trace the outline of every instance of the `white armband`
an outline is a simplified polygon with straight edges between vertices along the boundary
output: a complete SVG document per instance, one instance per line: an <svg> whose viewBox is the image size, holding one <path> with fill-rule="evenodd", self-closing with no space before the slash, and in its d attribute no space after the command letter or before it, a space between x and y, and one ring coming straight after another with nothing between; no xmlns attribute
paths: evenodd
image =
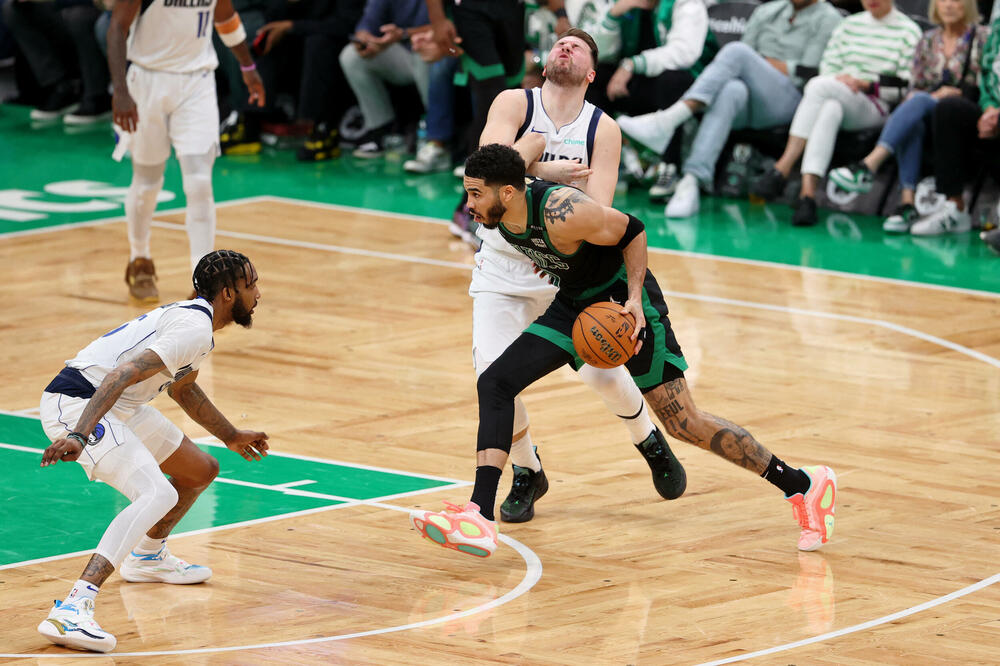
<svg viewBox="0 0 1000 666"><path fill-rule="evenodd" d="M223 44L230 48L234 47L246 40L246 32L238 14L234 12L233 16L225 21L215 23L215 27Z"/></svg>

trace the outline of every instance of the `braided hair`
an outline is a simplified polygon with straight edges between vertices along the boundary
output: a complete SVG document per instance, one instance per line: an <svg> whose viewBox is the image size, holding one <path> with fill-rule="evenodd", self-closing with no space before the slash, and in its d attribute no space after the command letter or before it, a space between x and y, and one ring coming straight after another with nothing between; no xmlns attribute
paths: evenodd
<svg viewBox="0 0 1000 666"><path fill-rule="evenodd" d="M241 276L247 284L252 280L248 268L250 261L244 254L235 251L222 249L211 252L203 256L199 261L193 273L192 280L196 295L210 301L214 300L223 287L227 286L236 291L237 281Z"/></svg>

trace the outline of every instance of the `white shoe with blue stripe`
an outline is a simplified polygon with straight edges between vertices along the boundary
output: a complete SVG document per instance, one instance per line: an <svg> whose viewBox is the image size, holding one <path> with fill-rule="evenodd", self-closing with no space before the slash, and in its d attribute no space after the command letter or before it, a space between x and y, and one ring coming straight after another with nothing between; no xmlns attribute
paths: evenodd
<svg viewBox="0 0 1000 666"><path fill-rule="evenodd" d="M208 567L190 564L170 553L165 543L158 552L153 554L138 554L131 551L121 566L119 571L122 577L129 582L159 582L173 584L194 584L204 582L212 576L212 570Z"/></svg>
<svg viewBox="0 0 1000 666"><path fill-rule="evenodd" d="M100 652L109 652L116 647L117 641L115 636L103 630L94 619L94 600L84 597L72 603L66 603L56 600L47 618L39 624L38 631L52 643L76 649Z"/></svg>

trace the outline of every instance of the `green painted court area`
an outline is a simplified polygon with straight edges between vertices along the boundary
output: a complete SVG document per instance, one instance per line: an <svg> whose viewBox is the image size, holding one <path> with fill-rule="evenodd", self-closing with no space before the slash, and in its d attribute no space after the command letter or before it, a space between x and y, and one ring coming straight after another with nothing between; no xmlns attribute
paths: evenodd
<svg viewBox="0 0 1000 666"><path fill-rule="evenodd" d="M0 413L0 467L5 481L0 496L0 566L71 553L95 547L111 518L128 504L128 500L114 489L102 483L88 481L81 467L73 463L40 468L40 453L49 443L37 419ZM449 481L274 454L253 464L222 447L202 446L221 462L218 480L207 489L177 527L175 533L214 528L343 504L452 485Z"/></svg>

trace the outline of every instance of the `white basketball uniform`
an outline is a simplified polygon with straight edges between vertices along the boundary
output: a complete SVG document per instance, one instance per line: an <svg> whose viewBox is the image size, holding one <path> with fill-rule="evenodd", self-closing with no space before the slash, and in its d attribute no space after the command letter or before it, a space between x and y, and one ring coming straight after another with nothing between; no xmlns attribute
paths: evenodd
<svg viewBox="0 0 1000 666"><path fill-rule="evenodd" d="M219 152L219 115L214 75L218 62L212 41L216 0L144 0L129 34L127 56L131 63L126 78L129 91L137 106L138 124L133 135L119 134L119 145L114 154L119 160L125 149L130 150L135 164L156 165L166 162L172 145L178 155L203 155L214 149Z"/></svg>
<svg viewBox="0 0 1000 666"><path fill-rule="evenodd" d="M482 373L550 304L557 290L544 278L535 273L532 262L503 239L498 230L490 230L480 226L475 233L484 241L476 255L469 292L474 299L473 318L473 355L477 374ZM586 101L579 115L569 124L557 128L546 113L542 103L541 88L526 90L527 106L525 121L519 129L515 141L529 131L544 133L546 146L540 161L571 158L589 166L599 120L603 111ZM587 183L576 181L573 185L582 189Z"/></svg>
<svg viewBox="0 0 1000 666"><path fill-rule="evenodd" d="M176 450L184 437L180 429L147 403L172 384L198 368L214 346L212 330L213 307L201 298L161 306L105 334L80 351L45 389L40 404L41 422L46 435L53 441L73 432L84 409L103 379L115 368L135 358L147 349L155 352L165 364L165 370L127 388L89 436L89 441L78 460L91 480L123 470L104 470L99 465L103 456L116 447L130 447L129 464L138 467L153 460L159 465ZM117 462L123 457L113 456Z"/></svg>

